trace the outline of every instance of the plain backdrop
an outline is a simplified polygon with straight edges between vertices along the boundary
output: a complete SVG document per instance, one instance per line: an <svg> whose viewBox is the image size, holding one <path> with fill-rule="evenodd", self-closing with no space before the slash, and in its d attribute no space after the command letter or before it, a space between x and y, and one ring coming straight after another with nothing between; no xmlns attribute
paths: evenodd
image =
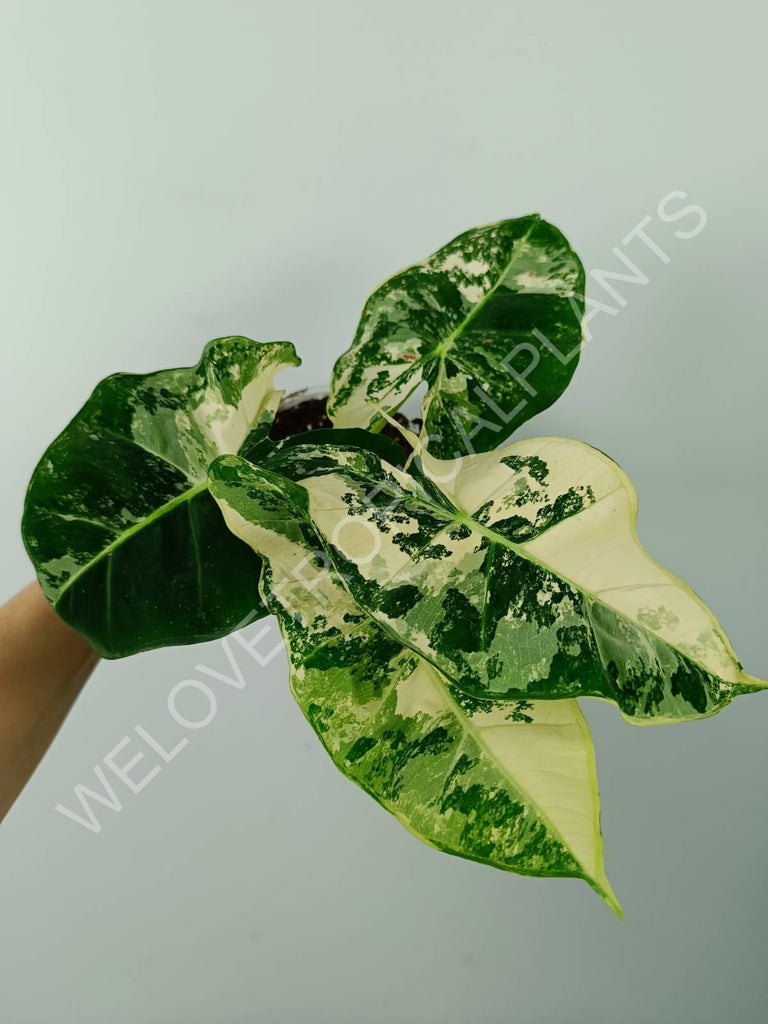
<svg viewBox="0 0 768 1024"><path fill-rule="evenodd" d="M0 3L2 450L2 600L32 578L18 530L26 482L40 454L105 374L195 363L206 340L229 333L295 341L305 362L285 385L324 384L334 359L350 342L364 297L379 281L473 225L538 211L564 230L589 268L622 269L613 250L621 247L648 274L648 285L621 285L627 305L591 321L593 337L566 397L524 432L580 437L614 456L632 477L640 494L640 534L649 551L693 586L718 614L749 672L768 674L765 585L766 433L766 178L764 5L683 3L357 2L25 2ZM219 645L162 651L100 666L50 753L0 831L0 1019L6 1024L226 1024L251 1021L321 1024L713 1024L763 1021L767 1001L768 698L745 697L710 721L665 728L633 729L608 705L589 703L600 774L608 872L627 913L622 925L580 881L524 879L442 855L422 845L335 770L289 696L282 653L263 668L245 656L246 690L219 687L217 717L137 796L122 788L122 812L99 808L98 835L53 810L57 803L77 809L73 786L96 783L94 768L138 723L168 745L180 735L165 703L174 684L226 663ZM706 210L707 227L692 239L674 235L695 222L663 223L656 206L672 190ZM664 263L639 241L621 242L648 215L647 232L670 258Z"/></svg>

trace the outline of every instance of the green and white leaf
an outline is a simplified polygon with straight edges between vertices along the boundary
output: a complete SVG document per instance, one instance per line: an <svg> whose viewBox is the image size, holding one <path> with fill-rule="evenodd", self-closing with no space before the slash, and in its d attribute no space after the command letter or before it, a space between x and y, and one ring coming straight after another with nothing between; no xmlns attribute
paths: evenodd
<svg viewBox="0 0 768 1024"><path fill-rule="evenodd" d="M621 912L604 873L594 755L588 728L574 701L505 704L466 697L427 661L394 640L358 609L334 572L329 571L309 522L306 491L285 478L233 457L223 457L211 466L211 489L231 530L264 559L261 587L267 607L278 616L288 652L292 690L301 709L339 769L396 816L416 837L441 850L522 874L584 878L615 910ZM304 449L295 449L289 455L294 460Z"/></svg>
<svg viewBox="0 0 768 1024"><path fill-rule="evenodd" d="M207 489L208 464L219 454L238 452L247 439L251 444L268 433L282 394L272 386L277 371L300 362L290 342L261 344L242 337L226 337L208 343L198 366L143 375L117 374L102 380L79 413L46 451L33 474L28 490L22 528L24 541L46 596L62 617L85 635L103 657L118 657L160 646L212 639L230 632L246 619L264 614L258 594L259 560L227 530Z"/></svg>
<svg viewBox="0 0 768 1024"><path fill-rule="evenodd" d="M367 427L381 423L381 414L394 412L423 381L429 387L421 410L432 453L448 458L495 448L532 416L553 403L569 384L581 352L585 270L564 237L554 226L533 215L468 230L425 260L388 279L368 298L353 344L335 365L328 410L337 427Z"/></svg>
<svg viewBox="0 0 768 1024"><path fill-rule="evenodd" d="M636 495L627 477L614 462L586 444L554 437L516 443L496 452L445 462L423 453L421 482L367 453L322 448L315 451L316 470L307 452L303 469L312 520L353 596L391 635L425 657L468 695L505 700L598 697L615 702L629 721L657 724L712 715L737 695L767 686L745 673L715 617L688 587L658 565L641 547L636 531Z"/></svg>

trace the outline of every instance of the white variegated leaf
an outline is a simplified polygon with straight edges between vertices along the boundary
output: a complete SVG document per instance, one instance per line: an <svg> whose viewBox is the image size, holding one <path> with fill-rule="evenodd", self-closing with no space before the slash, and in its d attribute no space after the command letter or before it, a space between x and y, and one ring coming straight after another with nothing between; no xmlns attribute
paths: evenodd
<svg viewBox="0 0 768 1024"><path fill-rule="evenodd" d="M556 400L569 383L578 361L582 338L584 272L581 263L560 231L534 214L469 230L423 261L386 280L367 300L353 345L335 364L328 410L337 427L369 427L397 408L424 381L428 386L422 413L432 452L448 457L495 448L524 422Z"/></svg>
<svg viewBox="0 0 768 1024"><path fill-rule="evenodd" d="M636 531L636 493L616 463L586 444L556 437L520 442L499 451L445 462L423 453L421 482L367 453L325 448L304 456L302 483L308 491L312 520L354 597L390 634L428 659L465 692L474 696L513 700L592 696L612 700L632 722L660 723L707 716L725 706L735 696L767 685L744 672L716 618L686 585L659 566L641 547Z"/></svg>
<svg viewBox="0 0 768 1024"><path fill-rule="evenodd" d="M616 911L620 911L603 869L598 797L593 748L587 727L575 701L502 703L469 697L451 684L434 666L392 638L358 608L337 577L327 566L309 521L306 491L281 475L254 467L241 458L223 457L212 464L210 487L231 530L264 559L261 587L267 607L278 615L289 657L292 690L299 705L339 769L395 815L415 836L442 850L521 874L583 877ZM291 449L283 466L301 470L303 448Z"/></svg>

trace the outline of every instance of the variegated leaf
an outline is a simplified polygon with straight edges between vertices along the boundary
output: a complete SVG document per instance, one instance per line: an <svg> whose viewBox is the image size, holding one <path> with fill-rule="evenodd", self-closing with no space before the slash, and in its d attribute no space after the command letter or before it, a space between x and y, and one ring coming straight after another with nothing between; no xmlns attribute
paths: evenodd
<svg viewBox="0 0 768 1024"><path fill-rule="evenodd" d="M302 468L313 521L355 599L393 636L424 656L469 695L510 700L592 696L614 701L630 721L659 723L708 716L728 704L733 697L768 685L745 674L718 622L691 590L647 556L636 534L636 495L628 479L613 461L584 443L556 438L520 442L496 452L445 462L423 454L421 482L366 453L321 448L304 454Z"/></svg>
<svg viewBox="0 0 768 1024"><path fill-rule="evenodd" d="M557 228L533 215L469 230L422 262L403 271L382 284L367 301L353 345L336 363L328 409L336 427L367 426L380 422L382 413L395 410L425 380L429 388L423 406L424 427L433 453L449 458L495 448L523 423L557 399L569 383L578 361L582 338L584 271L578 258Z"/></svg>
<svg viewBox="0 0 768 1024"><path fill-rule="evenodd" d="M616 911L621 911L604 874L594 756L590 735L575 701L503 704L467 697L425 660L393 639L359 610L334 573L326 567L308 517L306 492L280 475L254 467L241 458L222 457L211 466L211 489L231 529L265 559L261 585L268 608L277 614L286 643L294 697L338 768L390 811L417 837L442 850L521 874L583 877ZM283 464L291 469L304 450L295 447Z"/></svg>
<svg viewBox="0 0 768 1024"><path fill-rule="evenodd" d="M259 560L227 530L207 489L207 467L218 454L237 452L249 437L251 443L268 432L282 393L272 387L278 370L300 363L290 342L261 344L242 337L227 337L210 342L196 367L167 370L147 375L117 374L103 380L77 415L45 453L34 472L26 499L22 534L46 596L62 617L87 637L103 657L118 657L160 646L205 640L226 634L247 618L264 614L258 594Z"/></svg>

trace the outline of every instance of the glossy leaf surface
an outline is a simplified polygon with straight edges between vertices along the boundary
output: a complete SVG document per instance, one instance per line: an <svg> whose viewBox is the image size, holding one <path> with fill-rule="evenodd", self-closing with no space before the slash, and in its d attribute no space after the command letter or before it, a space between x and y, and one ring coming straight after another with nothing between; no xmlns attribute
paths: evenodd
<svg viewBox="0 0 768 1024"><path fill-rule="evenodd" d="M279 618L289 657L291 684L296 700L338 768L396 816L415 836L442 850L522 874L583 877L615 910L619 909L603 870L597 786L592 741L577 704L572 701L506 704L470 698L455 688L434 666L392 638L360 611L334 572L329 571L309 521L306 491L279 474L254 467L240 458L224 457L211 466L211 489L231 529L265 560L261 584L266 604ZM283 468L296 471L295 458L308 454L305 447L293 449Z"/></svg>
<svg viewBox="0 0 768 1024"><path fill-rule="evenodd" d="M382 413L395 411L423 381L429 386L423 405L424 428L434 454L449 458L495 448L523 423L557 399L569 383L578 361L582 338L584 268L564 237L555 227L533 215L469 230L425 260L388 279L367 300L353 345L336 363L328 409L336 427L366 427L380 423Z"/></svg>
<svg viewBox="0 0 768 1024"><path fill-rule="evenodd" d="M62 617L87 637L103 657L118 657L160 646L206 640L226 634L247 619L264 614L258 594L259 560L227 530L207 489L207 467L214 458L266 436L282 393L272 387L277 371L300 363L291 343L258 343L242 337L227 337L209 343L198 366L143 375L117 374L102 381L78 414L47 450L34 472L27 495L22 535L46 596Z"/></svg>
<svg viewBox="0 0 768 1024"><path fill-rule="evenodd" d="M477 697L512 700L594 696L612 701L633 722L661 723L708 716L728 704L734 696L767 685L745 674L715 617L688 587L654 562L642 548L636 533L636 493L618 465L588 445L556 437L520 442L499 451L448 462L422 454L421 481L369 455L344 449L318 448L313 457L305 450L302 483L308 491L312 520L353 596L390 634L428 659L464 692Z"/></svg>

